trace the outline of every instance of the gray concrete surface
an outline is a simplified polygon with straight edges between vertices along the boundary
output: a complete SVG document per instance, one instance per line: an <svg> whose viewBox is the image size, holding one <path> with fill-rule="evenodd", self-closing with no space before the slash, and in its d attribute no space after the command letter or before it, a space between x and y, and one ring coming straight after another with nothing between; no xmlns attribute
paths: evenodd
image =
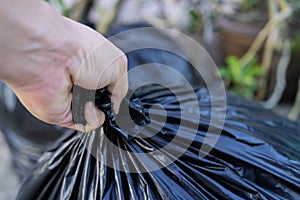
<svg viewBox="0 0 300 200"><path fill-rule="evenodd" d="M11 155L5 140L3 137L2 133L0 131L0 200L11 200L15 199L19 186L19 181L17 176L14 171L12 166L11 165Z"/></svg>

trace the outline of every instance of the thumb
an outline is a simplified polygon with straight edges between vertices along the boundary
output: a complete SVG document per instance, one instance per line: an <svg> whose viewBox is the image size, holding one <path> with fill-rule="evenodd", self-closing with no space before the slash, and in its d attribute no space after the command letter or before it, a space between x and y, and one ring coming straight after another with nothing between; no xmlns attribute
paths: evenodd
<svg viewBox="0 0 300 200"><path fill-rule="evenodd" d="M73 84L89 90L94 90L107 87L112 102L114 106L114 111L117 112L120 104L127 92L128 87L127 72L127 60L124 53L99 33L87 27L76 22L72 22L74 23L75 32L78 33L77 37L78 41L76 43L76 59L74 63L78 63L70 70L70 73ZM97 128L104 123L104 113L95 107L97 106L90 102L84 106L84 112L87 123L85 129L88 130ZM73 93L72 96L77 95Z"/></svg>
<svg viewBox="0 0 300 200"><path fill-rule="evenodd" d="M104 123L105 117L104 113L97 108L96 108L95 104L91 102L87 102L84 109L84 114L87 124L84 126L85 132L88 132L95 129L99 127Z"/></svg>

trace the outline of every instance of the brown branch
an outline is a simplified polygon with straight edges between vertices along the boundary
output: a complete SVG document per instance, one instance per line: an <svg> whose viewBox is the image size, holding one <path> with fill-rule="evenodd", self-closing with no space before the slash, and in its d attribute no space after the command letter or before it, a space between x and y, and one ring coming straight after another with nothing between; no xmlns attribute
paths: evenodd
<svg viewBox="0 0 300 200"><path fill-rule="evenodd" d="M101 20L99 20L99 22L96 26L96 30L101 33L105 33L108 30L115 20L117 16L119 10L122 4L122 2L121 0L117 0L114 7L110 12L108 12L104 15L103 15Z"/></svg>
<svg viewBox="0 0 300 200"><path fill-rule="evenodd" d="M277 67L276 78L276 85L272 94L269 99L265 102L263 104L265 108L273 108L277 105L281 98L283 93L286 86L286 73L291 56L291 49L289 39L286 39L284 42L282 53L282 55L279 62Z"/></svg>
<svg viewBox="0 0 300 200"><path fill-rule="evenodd" d="M290 8L288 7L283 7L281 11L271 18L263 28L257 36L247 52L246 53L240 60L240 61L242 65L243 66L251 60L257 53L263 44L265 40L269 35L276 27L279 24L291 15L292 12Z"/></svg>
<svg viewBox="0 0 300 200"><path fill-rule="evenodd" d="M77 21L82 21L86 19L90 9L94 2L94 0L79 0L73 7L70 11L69 17Z"/></svg>

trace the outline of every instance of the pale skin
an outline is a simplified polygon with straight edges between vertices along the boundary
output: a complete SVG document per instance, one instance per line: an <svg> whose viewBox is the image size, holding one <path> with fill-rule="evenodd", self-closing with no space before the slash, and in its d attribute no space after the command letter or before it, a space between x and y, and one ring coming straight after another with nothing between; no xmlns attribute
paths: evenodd
<svg viewBox="0 0 300 200"><path fill-rule="evenodd" d="M103 124L105 118L104 113L99 110L92 102L88 102L85 106L85 118L87 122L85 126L73 123L73 117L71 108L72 96L72 87L75 84L87 89L94 89L107 87L114 106L114 112L118 112L120 103L126 94L128 86L127 79L127 60L124 53L97 32L70 19L64 17L57 12L50 6L42 0L11 0L9 1L1 1L0 6L0 80L4 82L11 87L22 103L32 114L41 120L48 123L55 124L85 132L98 128Z"/></svg>

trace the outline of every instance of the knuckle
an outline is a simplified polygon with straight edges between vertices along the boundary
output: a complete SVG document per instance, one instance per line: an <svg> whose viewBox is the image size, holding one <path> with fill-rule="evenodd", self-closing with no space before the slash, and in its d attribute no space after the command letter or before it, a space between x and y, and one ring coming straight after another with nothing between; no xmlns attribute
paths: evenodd
<svg viewBox="0 0 300 200"><path fill-rule="evenodd" d="M125 73L127 70L127 65L128 61L126 55L123 53L122 53L119 59L119 67L121 68L121 72Z"/></svg>

